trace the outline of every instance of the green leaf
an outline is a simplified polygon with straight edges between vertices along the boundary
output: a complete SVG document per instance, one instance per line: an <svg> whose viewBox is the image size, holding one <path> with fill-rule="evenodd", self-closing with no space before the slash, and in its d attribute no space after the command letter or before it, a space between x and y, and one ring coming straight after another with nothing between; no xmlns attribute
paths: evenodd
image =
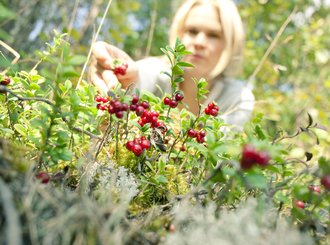
<svg viewBox="0 0 330 245"><path fill-rule="evenodd" d="M186 62L183 62L181 61L177 63L178 66L185 67L194 67L194 65L190 63Z"/></svg>
<svg viewBox="0 0 330 245"><path fill-rule="evenodd" d="M0 5L0 19L3 18L1 19L5 19L14 18L15 16L15 12L12 11L6 8L1 4Z"/></svg>
<svg viewBox="0 0 330 245"><path fill-rule="evenodd" d="M20 124L15 124L14 127L17 132L21 134L21 135L26 137L28 135L27 132L26 128L22 125Z"/></svg>
<svg viewBox="0 0 330 245"><path fill-rule="evenodd" d="M176 65L172 68L173 76L182 75L184 74L184 70L180 67L177 65Z"/></svg>
<svg viewBox="0 0 330 245"><path fill-rule="evenodd" d="M74 56L70 59L68 60L67 64L70 65L74 65L72 66L79 65L83 64L86 60L87 57L83 55L76 55Z"/></svg>
<svg viewBox="0 0 330 245"><path fill-rule="evenodd" d="M267 187L267 182L265 177L260 173L251 171L252 172L247 172L246 176L245 176L248 183L251 187L255 188L266 189Z"/></svg>
<svg viewBox="0 0 330 245"><path fill-rule="evenodd" d="M167 183L168 182L165 176L161 175L157 175L159 176L156 176L156 180L160 183Z"/></svg>

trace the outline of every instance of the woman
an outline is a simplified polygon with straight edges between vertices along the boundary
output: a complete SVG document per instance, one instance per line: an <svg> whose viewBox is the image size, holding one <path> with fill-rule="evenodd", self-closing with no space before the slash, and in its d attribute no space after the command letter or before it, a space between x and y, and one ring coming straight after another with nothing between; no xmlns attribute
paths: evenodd
<svg viewBox="0 0 330 245"><path fill-rule="evenodd" d="M208 82L208 88L210 92L204 104L214 101L219 105L222 116L225 122L241 128L250 119L254 103L254 97L250 89L244 82L233 79L240 66L244 44L244 33L241 19L235 4L230 0L188 0L179 8L174 18L170 31L170 43L172 47L178 37L192 54L185 57L185 61L193 64L195 68L186 68L184 75L184 82L179 85L184 94L184 102L192 112L197 113L198 107L196 96L196 90L193 79L205 78ZM93 48L93 54L90 72L90 80L101 90L106 91L120 81L124 88L133 81L137 88L156 92L159 85L164 92L170 92L170 84L167 77L160 72L170 70L168 61L163 57L150 57L135 62L123 51L113 46L103 42L96 42ZM111 62L114 57L124 60L128 63L127 73L116 77L110 69Z"/></svg>

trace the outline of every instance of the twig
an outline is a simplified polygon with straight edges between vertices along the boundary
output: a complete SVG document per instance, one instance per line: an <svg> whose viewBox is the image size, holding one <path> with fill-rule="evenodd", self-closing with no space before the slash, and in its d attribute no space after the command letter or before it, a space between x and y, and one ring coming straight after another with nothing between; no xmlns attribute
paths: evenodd
<svg viewBox="0 0 330 245"><path fill-rule="evenodd" d="M254 85L254 79L256 75L260 70L262 66L272 51L276 45L280 37L283 33L288 24L290 23L293 17L297 10L297 7L294 7L293 11L291 13L282 25L277 33L275 37L266 51L258 65L254 71L248 79L248 83Z"/></svg>
<svg viewBox="0 0 330 245"><path fill-rule="evenodd" d="M2 41L0 39L0 45L1 45L5 48L15 56L14 60L10 63L13 65L16 64L20 57L20 54L17 52L12 48L8 45ZM9 66L8 68L6 68L3 72L2 70L1 74L6 74L7 72L10 68Z"/></svg>
<svg viewBox="0 0 330 245"><path fill-rule="evenodd" d="M92 52L92 48L98 36L102 26L105 18L108 12L112 2L112 0L109 0L109 1L103 16L101 20L101 22L94 37L93 37L92 41L87 58L82 70L81 74L77 83L76 88L78 88L79 87L82 80L84 74L86 70L88 62L89 62Z"/></svg>

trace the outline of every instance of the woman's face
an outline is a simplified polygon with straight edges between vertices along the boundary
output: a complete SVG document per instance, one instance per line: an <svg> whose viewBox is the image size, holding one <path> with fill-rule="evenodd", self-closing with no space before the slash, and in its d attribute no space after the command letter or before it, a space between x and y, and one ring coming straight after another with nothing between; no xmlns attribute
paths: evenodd
<svg viewBox="0 0 330 245"><path fill-rule="evenodd" d="M217 64L224 46L224 41L222 37L222 27L219 18L219 14L214 6L207 4L201 4L192 8L186 19L184 26L184 31L182 39L183 44L187 47L185 48L193 53L185 57L185 61L192 63L196 67L188 72L197 78L203 77L207 78L210 73Z"/></svg>

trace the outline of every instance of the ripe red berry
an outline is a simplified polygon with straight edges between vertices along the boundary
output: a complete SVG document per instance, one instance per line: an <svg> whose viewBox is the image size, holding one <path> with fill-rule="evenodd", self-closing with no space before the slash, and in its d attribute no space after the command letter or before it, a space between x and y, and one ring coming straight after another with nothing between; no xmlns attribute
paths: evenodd
<svg viewBox="0 0 330 245"><path fill-rule="evenodd" d="M148 102L147 101L143 101L141 104L141 105L144 109L148 109L150 106Z"/></svg>
<svg viewBox="0 0 330 245"><path fill-rule="evenodd" d="M125 146L126 146L127 149L131 151L132 151L134 145L135 145L133 141L128 141Z"/></svg>
<svg viewBox="0 0 330 245"><path fill-rule="evenodd" d="M178 100L177 102L175 99L171 99L173 100L170 100L170 102L169 106L172 108L176 108L178 104Z"/></svg>
<svg viewBox="0 0 330 245"><path fill-rule="evenodd" d="M305 207L305 203L304 202L299 200L295 200L294 205L299 208L302 209L306 208Z"/></svg>
<svg viewBox="0 0 330 245"><path fill-rule="evenodd" d="M324 176L321 178L321 183L326 189L330 191L330 174L328 174Z"/></svg>
<svg viewBox="0 0 330 245"><path fill-rule="evenodd" d="M197 131L193 129L189 129L187 132L188 136L192 138L195 138L197 135Z"/></svg>
<svg viewBox="0 0 330 245"><path fill-rule="evenodd" d="M49 182L50 178L50 176L45 172L41 171L37 173L36 178L40 180L42 182L40 183L47 184Z"/></svg>
<svg viewBox="0 0 330 245"><path fill-rule="evenodd" d="M176 101L180 101L183 100L184 96L183 93L179 92L175 94L175 99Z"/></svg>
<svg viewBox="0 0 330 245"><path fill-rule="evenodd" d="M95 97L95 101L98 102L103 102L103 97L100 95L96 95Z"/></svg>
<svg viewBox="0 0 330 245"><path fill-rule="evenodd" d="M165 105L170 105L171 99L169 97L165 97L163 101Z"/></svg>
<svg viewBox="0 0 330 245"><path fill-rule="evenodd" d="M133 105L138 103L139 102L139 98L135 93L134 95L133 93L131 102Z"/></svg>
<svg viewBox="0 0 330 245"><path fill-rule="evenodd" d="M134 144L133 149L132 147L132 151L136 156L140 156L142 154L143 150L142 146L139 144Z"/></svg>
<svg viewBox="0 0 330 245"><path fill-rule="evenodd" d="M117 111L115 114L118 119L119 119L123 118L124 114L124 112L122 111Z"/></svg>
<svg viewBox="0 0 330 245"><path fill-rule="evenodd" d="M142 106L138 106L135 111L137 116L141 116L145 110L146 109Z"/></svg>
<svg viewBox="0 0 330 245"><path fill-rule="evenodd" d="M312 191L316 193L321 193L321 189L320 186L315 185L311 185L308 187L310 191Z"/></svg>
<svg viewBox="0 0 330 245"><path fill-rule="evenodd" d="M268 153L264 151L260 152L258 152L255 157L256 163L260 165L261 166L267 166L269 163L270 157Z"/></svg>
<svg viewBox="0 0 330 245"><path fill-rule="evenodd" d="M141 144L140 144L142 148L148 150L150 147L150 141L146 139L142 139L141 142Z"/></svg>
<svg viewBox="0 0 330 245"><path fill-rule="evenodd" d="M240 163L241 163L241 168L244 169L250 169L254 165L256 161L256 157L257 153L253 145L250 144L246 144L243 148L242 155Z"/></svg>
<svg viewBox="0 0 330 245"><path fill-rule="evenodd" d="M4 77L2 81L1 80L0 84L5 86L9 85L11 81L9 77L5 76L7 77Z"/></svg>

